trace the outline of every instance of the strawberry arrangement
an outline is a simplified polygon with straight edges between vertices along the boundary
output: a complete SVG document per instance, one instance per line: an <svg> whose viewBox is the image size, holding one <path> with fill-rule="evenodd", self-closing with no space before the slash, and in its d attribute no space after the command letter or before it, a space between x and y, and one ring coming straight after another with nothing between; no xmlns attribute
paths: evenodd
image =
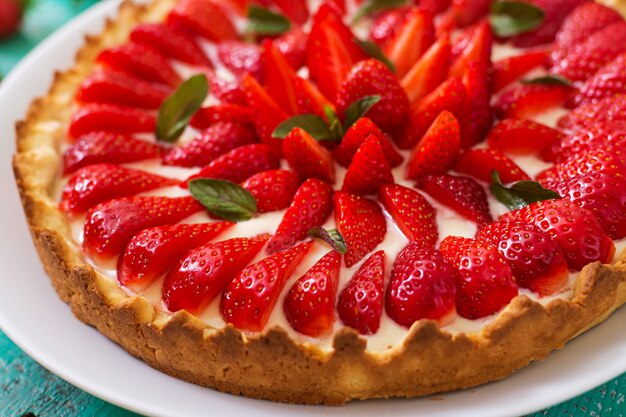
<svg viewBox="0 0 626 417"><path fill-rule="evenodd" d="M223 321L247 332L264 331L275 309L281 309L292 329L311 338L328 336L338 321L365 335L377 333L384 313L403 328L425 318L447 326L458 316L477 320L499 312L524 288L541 298L567 290L569 275L594 262L612 263L616 240L626 237L626 103L623 77L626 63L625 21L609 8L591 2L530 0L523 3L471 0L396 2L326 0L315 11L304 1L180 0L164 22L136 26L125 44L103 50L96 60L97 68L77 89L63 160L64 186L59 207L70 218L84 220L82 250L94 263L116 262L119 284L140 293L152 285L161 285L163 306L173 313L183 309L198 315L216 301ZM442 234L442 213L452 213L473 226L473 236ZM280 221L270 235L246 229L246 221L279 210ZM505 42L528 49L492 63L492 49ZM562 107L570 109L553 127L538 122L538 116ZM544 161L546 170L525 172L522 160ZM367 40L356 36L348 22L369 27ZM387 251L386 239L405 242L399 253ZM304 271L300 266L316 253L323 253ZM234 23L246 19L245 34Z"/></svg>

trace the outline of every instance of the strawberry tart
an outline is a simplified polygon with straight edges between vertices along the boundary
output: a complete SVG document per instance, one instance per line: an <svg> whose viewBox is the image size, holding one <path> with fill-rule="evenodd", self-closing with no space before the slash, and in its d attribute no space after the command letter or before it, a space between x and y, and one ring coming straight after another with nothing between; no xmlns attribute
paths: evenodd
<svg viewBox="0 0 626 417"><path fill-rule="evenodd" d="M176 377L226 392L281 402L339 404L355 399L411 397L465 388L502 378L549 353L606 318L626 301L626 87L626 23L617 8L582 0L424 0L414 1L154 0L144 5L125 2L99 35L88 36L71 69L57 74L48 95L34 101L23 121L17 124L16 179L37 250L58 294L80 319L152 366Z"/></svg>

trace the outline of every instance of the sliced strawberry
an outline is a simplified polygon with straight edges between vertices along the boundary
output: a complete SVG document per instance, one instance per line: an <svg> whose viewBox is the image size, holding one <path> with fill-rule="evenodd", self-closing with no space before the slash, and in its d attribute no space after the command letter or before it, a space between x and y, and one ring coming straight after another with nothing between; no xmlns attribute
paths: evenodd
<svg viewBox="0 0 626 417"><path fill-rule="evenodd" d="M533 4L544 12L544 18L542 24L537 28L529 32L515 36L513 42L516 47L528 47L540 45L552 42L566 17L578 6L587 0L525 0L525 2Z"/></svg>
<svg viewBox="0 0 626 417"><path fill-rule="evenodd" d="M294 128L283 141L283 154L291 167L302 179L311 178L318 178L333 184L335 178L335 170L331 153L323 147L305 131L300 128Z"/></svg>
<svg viewBox="0 0 626 417"><path fill-rule="evenodd" d="M440 114L435 120L429 129L421 139L414 149L410 158L407 168L407 178L412 179L416 179L421 176L429 174L436 174L446 172L453 164L460 151L460 128L457 120L452 113L444 110Z"/></svg>
<svg viewBox="0 0 626 417"><path fill-rule="evenodd" d="M294 70L298 70L305 64L308 34L299 27L295 27L290 30L279 37L273 40L274 44Z"/></svg>
<svg viewBox="0 0 626 417"><path fill-rule="evenodd" d="M156 125L156 120L153 114L149 112L137 109L110 104L93 103L82 106L72 114L68 131L70 138L78 138L90 133L101 131L123 134L154 132Z"/></svg>
<svg viewBox="0 0 626 417"><path fill-rule="evenodd" d="M194 66L200 66L212 68L213 64L205 54L193 37L189 36L184 33L164 24L143 24L135 27L131 33L130 38L132 42L150 47L162 53L163 55Z"/></svg>
<svg viewBox="0 0 626 417"><path fill-rule="evenodd" d="M262 81L264 77L264 70L262 60L262 49L259 45L251 43L232 40L234 41L225 41L218 44L217 49L217 56L220 63L238 77L242 77L247 73L258 81Z"/></svg>
<svg viewBox="0 0 626 417"><path fill-rule="evenodd" d="M417 321L423 319L437 320L441 325L449 324L456 314L455 310L456 282L456 271L444 258L439 250L432 248L424 247L416 242L412 242L399 253L394 262L389 283L386 292L386 311L392 320L408 329Z"/></svg>
<svg viewBox="0 0 626 417"><path fill-rule="evenodd" d="M200 132L198 136L191 141L172 149L163 159L163 165L170 165L188 167L203 167L209 164L217 158L237 148L256 143L256 134L250 127L236 123L229 123L219 122Z"/></svg>
<svg viewBox="0 0 626 417"><path fill-rule="evenodd" d="M489 245L496 249L507 262L511 268L516 283L523 288L527 288L544 296L553 294L562 289L569 276L567 265L564 255L557 243L551 239L549 235L533 224L514 222L498 221L487 224L477 232L476 239Z"/></svg>
<svg viewBox="0 0 626 417"><path fill-rule="evenodd" d="M478 319L496 313L508 304L518 293L518 289L513 278L510 267L496 249L484 243L471 239L453 236L449 236L441 242L440 249L444 257L457 271L456 277L457 281L456 307L460 316L470 319Z"/></svg>
<svg viewBox="0 0 626 417"><path fill-rule="evenodd" d="M340 143L334 151L334 158L342 166L348 167L352 161L357 151L368 136L373 135L378 138L380 145L390 167L395 167L401 164L403 160L402 156L398 153L389 140L387 135L382 132L370 119L366 117L360 118L348 129Z"/></svg>
<svg viewBox="0 0 626 417"><path fill-rule="evenodd" d="M530 120L522 119L504 119L495 125L487 137L487 142L490 147L508 153L521 155L536 154L559 143L565 137L562 133L545 125Z"/></svg>
<svg viewBox="0 0 626 417"><path fill-rule="evenodd" d="M142 171L111 164L95 164L82 168L71 176L63 190L59 207L64 211L74 214L81 213L98 204L114 198L129 196L174 184L179 181Z"/></svg>
<svg viewBox="0 0 626 417"><path fill-rule="evenodd" d="M433 16L435 16L445 11L449 8L451 4L451 0L420 0L418 4L420 8L427 11Z"/></svg>
<svg viewBox="0 0 626 417"><path fill-rule="evenodd" d="M286 249L292 246L297 242L306 238L310 229L317 226L321 226L331 214L333 189L326 183L317 179L308 179L299 187L295 195L291 204L285 213L280 223L274 236L271 238L267 249L268 253L272 253Z"/></svg>
<svg viewBox="0 0 626 417"><path fill-rule="evenodd" d="M463 77L463 82L467 91L467 99L465 116L463 120L461 132L461 148L468 148L484 140L493 123L494 115L490 104L491 94L488 79L488 69L478 62L470 62L466 71Z"/></svg>
<svg viewBox="0 0 626 417"><path fill-rule="evenodd" d="M542 157L548 161L557 162L562 162L574 155L582 154L607 145L618 148L624 148L626 145L626 122L610 122L608 123L598 123L573 133L562 140L562 142L556 143L549 149L542 151Z"/></svg>
<svg viewBox="0 0 626 417"><path fill-rule="evenodd" d="M417 187L421 189L440 203L452 209L467 219L480 225L492 221L487 196L483 187L473 179L465 177L454 176L446 174L440 175L431 175L423 177L418 180Z"/></svg>
<svg viewBox="0 0 626 417"><path fill-rule="evenodd" d="M346 267L350 267L358 262L365 256L374 249L384 240L386 232L386 220L380 208L375 202L363 197L342 192L336 192L334 197L335 213L335 221L337 228L344 238L348 249L344 258Z"/></svg>
<svg viewBox="0 0 626 417"><path fill-rule="evenodd" d="M402 127L400 134L396 138L396 144L402 149L408 149L413 148L426 132L442 111L446 110L453 114L457 119L462 116L466 105L466 89L460 79L452 77L447 80L416 104L411 107L408 119Z"/></svg>
<svg viewBox="0 0 626 417"><path fill-rule="evenodd" d="M297 114L298 108L294 81L297 76L294 70L282 54L270 39L266 39L263 44L263 59L265 67L265 87L267 92L274 100L287 114L292 115Z"/></svg>
<svg viewBox="0 0 626 417"><path fill-rule="evenodd" d="M267 240L267 235L250 238L235 238L219 242L205 244L188 252L166 276L163 285L162 293L165 306L173 312L185 309L191 313L198 315L220 294L229 281L243 269L256 255L261 249Z"/></svg>
<svg viewBox="0 0 626 417"><path fill-rule="evenodd" d="M571 87L560 85L534 84L525 84L510 87L502 92L497 98L494 107L497 116L501 118L510 118L527 119L540 114L563 104L572 91Z"/></svg>
<svg viewBox="0 0 626 417"><path fill-rule="evenodd" d="M344 289L340 292L337 308L338 316L344 324L355 329L361 334L375 334L379 328L383 307L384 285L385 257L384 251L378 251L371 255L354 274Z"/></svg>
<svg viewBox="0 0 626 417"><path fill-rule="evenodd" d="M575 154L569 157L552 167L538 174L537 179L543 183L554 180L560 180L572 178L582 175L598 172L610 173L615 176L626 176L626 151L622 148L616 148L615 146L603 144L598 146L591 150L579 154Z"/></svg>
<svg viewBox="0 0 626 417"><path fill-rule="evenodd" d="M614 59L603 66L594 74L583 83L577 93L571 97L567 104L571 107L576 107L582 104L597 102L605 98L620 94L626 91L626 52L620 54Z"/></svg>
<svg viewBox="0 0 626 417"><path fill-rule="evenodd" d="M217 123L221 122L245 124L251 124L253 119L253 111L246 107L235 104L223 103L223 104L207 106L200 109L195 113L190 122L191 126L197 129L206 129Z"/></svg>
<svg viewBox="0 0 626 417"><path fill-rule="evenodd" d="M458 27L467 27L479 21L489 13L490 7L493 0L451 0L451 9L455 18L456 23Z"/></svg>
<svg viewBox="0 0 626 417"><path fill-rule="evenodd" d="M96 62L108 68L115 70L132 74L144 80L165 84L174 87L178 85L182 80L174 70L166 57L159 52L146 46L133 43L128 43L123 45L113 47L105 50L98 55Z"/></svg>
<svg viewBox="0 0 626 417"><path fill-rule="evenodd" d="M297 114L315 114L326 120L325 108L329 108L335 111L334 105L327 99L322 94L310 81L304 78L297 76L293 81L296 95L297 107Z"/></svg>
<svg viewBox="0 0 626 417"><path fill-rule="evenodd" d="M161 148L154 144L125 135L118 134L107 132L93 132L80 137L67 148L63 156L63 174L66 175L86 166L99 163L108 163L119 164L157 158L161 155Z"/></svg>
<svg viewBox="0 0 626 417"><path fill-rule="evenodd" d="M444 81L450 65L451 53L451 44L448 36L443 36L428 49L424 54L407 72L401 79L401 85L407 94L410 102L412 104L417 102L434 90Z"/></svg>
<svg viewBox="0 0 626 417"><path fill-rule="evenodd" d="M498 172L503 183L508 183L523 180L529 180L530 178L522 169L509 158L499 151L495 149L470 149L461 154L457 159L453 169L460 173L468 175L484 182L490 183L492 170Z"/></svg>
<svg viewBox="0 0 626 417"><path fill-rule="evenodd" d="M594 103L588 103L580 106L566 115L558 121L558 126L562 128L577 129L591 126L598 123L605 123L626 121L626 94L619 94L614 96L602 99Z"/></svg>
<svg viewBox="0 0 626 417"><path fill-rule="evenodd" d="M241 182L258 173L273 169L278 169L280 164L279 160L269 146L261 144L252 144L239 147L232 150L215 159L201 170L187 179L184 184L185 187L189 180L197 178L209 178L222 179L237 183Z"/></svg>
<svg viewBox="0 0 626 417"><path fill-rule="evenodd" d="M548 56L548 50L543 50L531 51L505 58L493 63L493 82L494 92L498 92L508 85L521 78L534 69L546 64Z"/></svg>
<svg viewBox="0 0 626 417"><path fill-rule="evenodd" d="M335 313L335 302L341 258L339 252L331 251L321 258L317 263L295 282L285 297L283 308L287 319L293 328L300 333L313 337L318 337L331 332L333 326Z"/></svg>
<svg viewBox="0 0 626 417"><path fill-rule="evenodd" d="M140 231L151 227L174 224L195 213L204 209L193 197L181 197L177 198L163 197L126 197L111 200L93 207L87 214L83 234L83 250L90 257L105 259L113 257L121 253L129 240Z"/></svg>
<svg viewBox="0 0 626 417"><path fill-rule="evenodd" d="M486 69L491 67L491 55L493 40L493 36L490 25L486 22L482 22L469 31L467 43L450 67L449 76L454 77L462 77L469 65L473 62Z"/></svg>
<svg viewBox="0 0 626 417"><path fill-rule="evenodd" d="M312 242L306 242L285 251L274 254L246 267L233 278L226 286L221 296L220 309L222 316L226 322L241 330L252 331L262 331L267 323L282 290L287 280L312 246Z"/></svg>
<svg viewBox="0 0 626 417"><path fill-rule="evenodd" d="M609 263L613 258L615 248L611 239L605 234L600 225L591 212L567 200L546 200L533 203L521 209L503 215L500 220L513 221L519 221L533 224L549 234L551 238L559 244L566 258L569 268L578 271L591 262L599 261L603 263Z"/></svg>
<svg viewBox="0 0 626 417"><path fill-rule="evenodd" d="M437 223L435 218L436 214L435 210L421 194L413 190L397 184L390 184L381 186L378 194L378 198L381 203L405 236L409 241L419 241L422 246L430 247L434 247L438 238L438 230Z"/></svg>
<svg viewBox="0 0 626 417"><path fill-rule="evenodd" d="M258 213L261 213L285 209L290 205L300 184L300 180L297 174L286 170L279 169L261 172L252 176L242 183L242 187L249 191L256 200Z"/></svg>
<svg viewBox="0 0 626 417"><path fill-rule="evenodd" d="M370 135L359 148L354 157L345 175L342 187L342 191L349 193L363 195L376 194L380 186L384 184L394 184L394 178L388 163L382 150L378 137L375 135Z"/></svg>
<svg viewBox="0 0 626 417"><path fill-rule="evenodd" d="M168 24L174 27L192 31L197 34L211 41L217 42L228 40L237 39L238 35L232 22L222 9L217 1L210 0L180 0L167 17Z"/></svg>
<svg viewBox="0 0 626 417"><path fill-rule="evenodd" d="M308 5L306 0L273 0L273 3L291 20L295 23L299 25L304 24L308 20L309 16L309 12Z"/></svg>
<svg viewBox="0 0 626 417"><path fill-rule="evenodd" d="M174 266L179 259L189 251L210 241L225 230L235 224L230 222L215 222L211 223L167 225L146 229L133 236L117 263L117 274L119 282L135 291L141 291Z"/></svg>
<svg viewBox="0 0 626 417"><path fill-rule="evenodd" d="M405 6L384 10L374 16L369 31L369 39L381 46L385 46L397 33L403 26L403 24L411 8Z"/></svg>
<svg viewBox="0 0 626 417"><path fill-rule="evenodd" d="M240 83L235 80L228 80L214 76L215 77L210 78L210 91L221 103L226 104L226 103L244 106L247 106L247 102L246 95Z"/></svg>

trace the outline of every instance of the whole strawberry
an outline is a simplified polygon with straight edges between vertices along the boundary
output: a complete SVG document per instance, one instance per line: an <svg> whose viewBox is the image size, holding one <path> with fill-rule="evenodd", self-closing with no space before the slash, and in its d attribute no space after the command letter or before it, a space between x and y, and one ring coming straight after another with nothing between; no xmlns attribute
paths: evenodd
<svg viewBox="0 0 626 417"><path fill-rule="evenodd" d="M17 0L0 0L0 39L5 39L15 34L21 26L23 14L23 8L21 2Z"/></svg>

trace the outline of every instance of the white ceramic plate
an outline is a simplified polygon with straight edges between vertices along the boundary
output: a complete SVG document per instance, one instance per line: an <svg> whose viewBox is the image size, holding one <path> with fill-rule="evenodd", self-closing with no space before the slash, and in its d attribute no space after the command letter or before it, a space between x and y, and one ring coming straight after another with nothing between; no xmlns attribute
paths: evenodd
<svg viewBox="0 0 626 417"><path fill-rule="evenodd" d="M502 381L470 390L424 399L356 402L340 408L287 405L248 399L219 393L174 379L151 368L131 356L96 331L75 319L67 306L59 300L41 266L31 242L9 164L14 150L14 122L24 116L31 99L47 92L54 70L69 67L85 33L99 31L106 16L115 14L117 1L108 1L97 5L53 35L28 56L0 86L0 193L3 202L0 207L0 327L16 343L43 366L75 385L101 398L134 411L155 416L184 416L188 417L212 415L283 416L401 416L510 416L529 413L560 402L584 392L626 371L626 334L623 330L626 310L617 311L607 322L567 345L563 351L555 352L544 363L536 363Z"/></svg>

